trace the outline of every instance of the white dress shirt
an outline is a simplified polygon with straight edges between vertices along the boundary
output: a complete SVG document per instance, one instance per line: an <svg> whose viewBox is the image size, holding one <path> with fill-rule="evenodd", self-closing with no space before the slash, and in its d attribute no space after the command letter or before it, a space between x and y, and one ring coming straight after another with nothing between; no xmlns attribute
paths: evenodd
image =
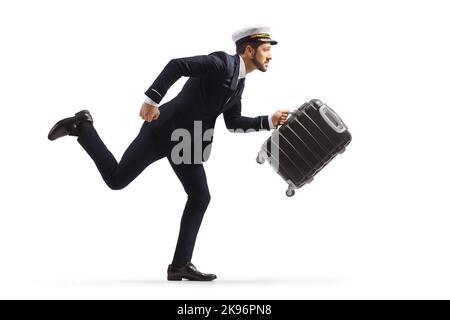
<svg viewBox="0 0 450 320"><path fill-rule="evenodd" d="M239 73L238 79L240 79L245 78L247 73L246 72L245 64L243 58L239 55L240 60ZM149 97L145 96L145 103L146 103L153 106L158 107L158 104L151 99ZM274 126L270 118L270 116L268 116L268 122L271 129L275 129L277 127L275 126Z"/></svg>

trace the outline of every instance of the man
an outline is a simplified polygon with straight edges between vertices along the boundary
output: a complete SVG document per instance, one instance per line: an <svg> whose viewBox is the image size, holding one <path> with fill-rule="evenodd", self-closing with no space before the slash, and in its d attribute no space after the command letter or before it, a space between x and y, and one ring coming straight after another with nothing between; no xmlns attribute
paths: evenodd
<svg viewBox="0 0 450 320"><path fill-rule="evenodd" d="M214 52L208 55L190 57L171 60L145 93L146 97L140 111L140 117L145 120L138 135L126 150L119 163L104 145L93 125L93 119L88 110L79 111L75 116L58 121L47 136L51 141L66 135L78 136L77 140L93 160L107 185L114 190L122 189L137 177L147 166L163 157L167 158L188 196L181 221L179 235L173 260L168 269L168 280L189 280L208 281L216 279L215 274L206 274L199 272L191 262L197 234L210 199L206 176L202 163L208 159L213 138L212 134L216 119L222 113L228 130L250 131L269 130L275 128L286 121L288 110L279 110L271 116L259 116L254 118L241 116L241 99L246 75L257 69L266 73L271 57L270 47L278 43L270 37L270 29L265 26L252 26L237 31L231 36L236 44L237 54L233 56L223 52ZM179 94L173 100L158 106L168 90L182 75L189 78ZM177 152L180 145L176 143L178 137L186 138L186 133L190 140L183 142L183 148Z"/></svg>

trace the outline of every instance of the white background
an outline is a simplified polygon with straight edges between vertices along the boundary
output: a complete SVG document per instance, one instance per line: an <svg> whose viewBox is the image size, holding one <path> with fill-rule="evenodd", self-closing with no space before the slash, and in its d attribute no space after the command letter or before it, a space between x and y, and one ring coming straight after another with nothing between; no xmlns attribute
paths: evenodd
<svg viewBox="0 0 450 320"><path fill-rule="evenodd" d="M445 1L225 1L15 1L0 2L0 103L1 113L0 298L170 299L175 298L204 299L349 299L450 298L450 240L448 147L450 50L448 39L449 9ZM272 36L280 43L271 50L273 58L267 73L249 73L243 98L243 115L252 116L270 114L278 109L295 107L310 99L318 97L337 111L350 129L354 139L344 154L337 157L291 199L285 196L286 183L268 166L255 163L256 152L270 133L230 134L219 116L210 160L205 165L212 199L199 234L193 261L201 271L217 273L218 279L213 283L166 282L166 265L171 261L186 195L166 159L155 163L125 189L121 191L108 190L91 160L72 136L52 142L47 140L48 131L56 121L88 107L99 133L118 160L143 123L138 115L147 88L170 59L222 50L234 54L232 31L255 22L272 25ZM186 79L181 79L168 91L165 102L175 96Z"/></svg>

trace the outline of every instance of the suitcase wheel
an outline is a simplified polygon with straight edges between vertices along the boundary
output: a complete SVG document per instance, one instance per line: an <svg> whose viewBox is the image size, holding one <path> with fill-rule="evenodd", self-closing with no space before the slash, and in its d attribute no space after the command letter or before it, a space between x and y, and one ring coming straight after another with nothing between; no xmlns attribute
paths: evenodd
<svg viewBox="0 0 450 320"><path fill-rule="evenodd" d="M320 108L323 104L321 100L317 99L313 99L310 101L316 108Z"/></svg>
<svg viewBox="0 0 450 320"><path fill-rule="evenodd" d="M286 195L289 197L293 197L291 196L295 195L295 190L291 189L289 189L286 191Z"/></svg>
<svg viewBox="0 0 450 320"><path fill-rule="evenodd" d="M258 156L256 158L256 162L259 164L263 164L265 161L265 159L258 154Z"/></svg>
<svg viewBox="0 0 450 320"><path fill-rule="evenodd" d="M347 148L343 148L343 149L339 151L339 154L342 154L346 149Z"/></svg>

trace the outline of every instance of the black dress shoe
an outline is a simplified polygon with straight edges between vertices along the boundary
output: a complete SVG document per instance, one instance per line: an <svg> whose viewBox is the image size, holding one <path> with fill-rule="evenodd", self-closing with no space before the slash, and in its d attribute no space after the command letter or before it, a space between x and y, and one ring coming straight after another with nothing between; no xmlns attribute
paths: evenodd
<svg viewBox="0 0 450 320"><path fill-rule="evenodd" d="M57 122L50 131L48 135L48 139L53 141L61 137L68 135L74 136L78 136L79 132L79 124L83 122L88 122L93 123L92 117L88 110L83 110L78 112L72 117L63 119Z"/></svg>
<svg viewBox="0 0 450 320"><path fill-rule="evenodd" d="M167 280L172 281L179 281L183 279L183 278L188 280L195 281L209 281L213 280L217 278L215 274L206 274L198 271L194 265L191 262L187 262L184 266L179 267L169 264L167 274L168 272Z"/></svg>

